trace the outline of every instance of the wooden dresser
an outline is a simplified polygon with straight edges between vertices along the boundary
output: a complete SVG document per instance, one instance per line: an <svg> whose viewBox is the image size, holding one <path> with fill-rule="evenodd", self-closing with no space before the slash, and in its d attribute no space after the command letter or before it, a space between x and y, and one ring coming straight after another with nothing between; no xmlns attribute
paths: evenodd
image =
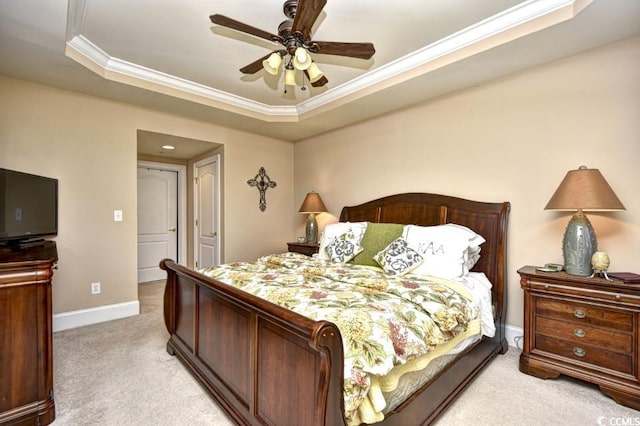
<svg viewBox="0 0 640 426"><path fill-rule="evenodd" d="M26 249L12 249L0 246L0 425L47 425L55 419L55 408L53 391L51 281L57 256L55 243L47 241L43 245Z"/></svg>
<svg viewBox="0 0 640 426"><path fill-rule="evenodd" d="M523 351L520 357L520 371L543 379L556 378L561 374L594 383L606 394L620 404L640 410L640 331L640 284L627 284L619 280L608 281L602 278L591 278L572 275L562 272L540 272L530 265L517 270L521 277L521 286L524 291L524 340Z"/></svg>

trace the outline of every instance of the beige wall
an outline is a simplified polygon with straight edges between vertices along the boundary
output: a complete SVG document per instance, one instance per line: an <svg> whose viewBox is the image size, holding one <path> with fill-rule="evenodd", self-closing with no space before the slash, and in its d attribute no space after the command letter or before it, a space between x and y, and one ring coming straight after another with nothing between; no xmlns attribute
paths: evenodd
<svg viewBox="0 0 640 426"><path fill-rule="evenodd" d="M56 238L60 259L53 286L54 313L59 313L137 300L136 203L136 134L138 129L224 144L224 167L227 174L224 181L224 250L227 260L251 259L271 251L286 251L284 242L292 238L293 184L293 144L119 103L17 80L0 77L0 167L59 178L59 234ZM257 189L248 187L246 180L254 177L261 165L279 185L268 192L268 208L265 213L259 212ZM102 282L102 294L90 295L90 282ZM113 209L124 210L124 222L113 222Z"/></svg>
<svg viewBox="0 0 640 426"><path fill-rule="evenodd" d="M582 164L600 169L626 206L626 212L589 214L599 237L600 248L611 254L611 269L638 271L635 253L640 252L640 168L636 167L640 156L640 80L636 75L640 65L640 36L438 99L400 112L291 145L284 142L131 106L0 76L0 166L60 178L59 269L54 276L54 313L136 300L136 131L140 129L223 144L225 261L248 260L269 252L284 251L286 241L303 234L306 216L295 214L308 190L320 192L331 214L338 216L341 207L389 194L410 191L437 192L486 201L510 201L512 205L509 239L509 325L522 326L522 299L516 271L519 265L561 261L561 238L570 214L542 210L566 172ZM267 191L267 211L258 210L258 191L245 183L263 166L278 186ZM103 294L91 297L89 283L102 281ZM112 222L113 209L124 210L124 223ZM320 225L336 218L321 214Z"/></svg>
<svg viewBox="0 0 640 426"><path fill-rule="evenodd" d="M389 194L413 191L443 193L481 201L510 201L512 205L509 227L508 252L508 325L522 326L522 297L517 269L524 264L562 263L561 240L571 213L544 211L544 207L567 171L583 164L600 170L627 208L624 212L588 214L597 233L600 249L611 254L611 270L640 272L637 259L640 248L640 86L640 36L516 74L479 87L463 91L396 113L304 141L295 145L295 207L300 204L306 191L319 191L332 216L339 216L341 206L355 204ZM318 217L322 225L336 218L325 214ZM303 233L304 218L297 220L297 233Z"/></svg>

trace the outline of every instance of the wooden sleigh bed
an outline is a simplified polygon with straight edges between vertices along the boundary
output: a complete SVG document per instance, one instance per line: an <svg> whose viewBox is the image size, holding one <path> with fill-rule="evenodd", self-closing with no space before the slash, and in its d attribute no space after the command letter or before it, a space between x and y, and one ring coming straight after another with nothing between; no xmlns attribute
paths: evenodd
<svg viewBox="0 0 640 426"><path fill-rule="evenodd" d="M168 260L163 260L160 265L168 274L164 299L164 319L170 335L166 351L177 356L187 368L238 425L346 425L343 397L343 347L339 330L332 322L315 321ZM386 197L342 210L339 221L411 224L427 226L449 223L464 225L484 237L481 256L472 271L483 272L492 284L492 301L496 331L494 338L486 337L465 350L403 403L386 415L382 425L407 425L430 424L437 418L496 355L507 352L505 333L506 299L506 256L507 226L510 204L477 202L442 195L419 193L405 193Z"/></svg>

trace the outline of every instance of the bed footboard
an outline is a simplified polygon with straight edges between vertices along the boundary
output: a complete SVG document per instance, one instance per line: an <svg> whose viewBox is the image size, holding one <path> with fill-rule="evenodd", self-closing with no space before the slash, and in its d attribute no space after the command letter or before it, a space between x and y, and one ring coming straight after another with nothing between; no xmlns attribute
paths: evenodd
<svg viewBox="0 0 640 426"><path fill-rule="evenodd" d="M343 378L343 352L340 333L336 326L326 321L317 322L192 271L169 260L163 260L160 267L168 273L164 301L165 324L170 335L167 347L168 352L177 356L233 419L239 424L298 425L345 425L342 394Z"/></svg>

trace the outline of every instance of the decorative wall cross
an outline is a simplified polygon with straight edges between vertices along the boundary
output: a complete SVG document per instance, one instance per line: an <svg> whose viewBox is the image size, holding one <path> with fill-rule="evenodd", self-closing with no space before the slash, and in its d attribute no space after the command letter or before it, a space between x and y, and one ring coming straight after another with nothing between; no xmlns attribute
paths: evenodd
<svg viewBox="0 0 640 426"><path fill-rule="evenodd" d="M264 167L260 167L258 174L254 178L247 181L248 185L253 187L257 187L259 194L259 206L260 210L264 212L266 209L266 190L269 188L273 188L277 186L276 182L271 180L267 174Z"/></svg>

